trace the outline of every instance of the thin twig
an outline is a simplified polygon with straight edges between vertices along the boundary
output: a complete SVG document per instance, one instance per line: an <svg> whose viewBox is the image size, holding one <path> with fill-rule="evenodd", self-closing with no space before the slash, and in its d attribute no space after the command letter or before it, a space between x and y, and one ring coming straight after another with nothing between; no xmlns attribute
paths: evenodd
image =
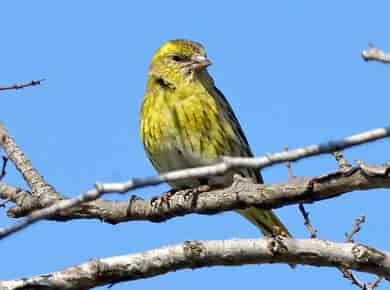
<svg viewBox="0 0 390 290"><path fill-rule="evenodd" d="M40 79L38 80L33 80L29 82L24 83L16 84L5 86L0 86L0 91L7 90L15 90L22 89L28 87L39 85L46 79Z"/></svg>
<svg viewBox="0 0 390 290"><path fill-rule="evenodd" d="M375 280L367 284L368 285L367 289L370 290L371 290L377 287L382 280L383 278L379 276L377 276Z"/></svg>
<svg viewBox="0 0 390 290"><path fill-rule="evenodd" d="M335 158L339 165L339 169L342 171L347 171L351 169L352 167L352 165L344 158L343 154L339 151L334 151L333 154Z"/></svg>
<svg viewBox="0 0 390 290"><path fill-rule="evenodd" d="M314 239L315 238L317 238L317 231L312 225L310 221L309 214L305 209L303 205L304 204L299 204L299 209L304 219L304 224L305 226L308 230L310 234L310 237Z"/></svg>
<svg viewBox="0 0 390 290"><path fill-rule="evenodd" d="M351 270L341 267L337 268L340 270L343 275L343 277L351 281L352 284L355 285L363 290L372 290L376 288L382 280L383 279L382 277L378 275L373 282L366 283L362 281L355 275L353 273Z"/></svg>
<svg viewBox="0 0 390 290"><path fill-rule="evenodd" d="M292 165L291 161L289 161L286 163L288 174L288 178L291 180L295 178L293 177L295 177L293 172ZM288 146L285 146L284 148L285 152L288 152L289 149Z"/></svg>
<svg viewBox="0 0 390 290"><path fill-rule="evenodd" d="M365 283L358 278L351 270L344 267L339 267L339 269L343 275L343 277L351 281L352 284L355 285L363 290L372 290L378 285L382 278L378 276L373 282L369 283ZM365 221L365 215L362 214L359 218L355 219L354 226L350 233L345 233L346 241L348 243L354 243L353 236L361 230L361 226ZM335 151L333 154L335 158L339 164L339 169L344 172L352 170L352 165L346 160L341 152Z"/></svg>
<svg viewBox="0 0 390 290"><path fill-rule="evenodd" d="M357 286L363 290L372 290L377 287L382 279L382 277L378 276L376 278L373 282L366 283L357 278L357 276L353 274L353 272L349 269L343 267L339 267L339 269L342 273L345 278L351 281L352 284ZM361 230L361 226L365 221L365 215L362 214L359 218L355 219L355 221L352 229L350 233L345 233L347 243L354 243L353 236Z"/></svg>
<svg viewBox="0 0 390 290"><path fill-rule="evenodd" d="M311 239L312 238L317 238L317 231L313 226L311 223L309 216L309 214L302 203L300 203L298 207L304 219L304 224L308 231L309 231ZM295 177L293 173L291 161L287 162L287 166L289 179L290 180L294 181L296 177ZM286 153L288 151L288 147L286 145L285 149Z"/></svg>
<svg viewBox="0 0 390 290"><path fill-rule="evenodd" d="M5 156L2 156L2 160L3 160L2 166L0 174L0 182L3 179L6 174L6 168L8 160L9 159Z"/></svg>
<svg viewBox="0 0 390 290"><path fill-rule="evenodd" d="M354 275L352 271L347 268L343 267L338 267L338 269L343 275L343 277L351 281L353 285L355 285L364 290L368 290L365 288L366 284L361 281ZM312 239L317 237L317 232L312 225L309 218L309 215L302 204L299 204L299 209L304 219L304 224L308 230ZM351 242L352 236L348 241L346 242ZM356 230L355 227L354 228L353 232Z"/></svg>
<svg viewBox="0 0 390 290"><path fill-rule="evenodd" d="M362 225L365 221L365 216L363 213L359 218L355 219L355 222L353 227L350 233L345 233L346 241L347 242L354 243L353 236L361 230L361 223Z"/></svg>
<svg viewBox="0 0 390 290"><path fill-rule="evenodd" d="M355 285L363 290L372 290L377 287L382 279L379 275L372 283L365 283L356 277L351 270L340 265L337 269L343 274L343 277L351 281L352 284ZM302 214L304 218L304 223L310 234L311 238L317 238L317 231L313 227L310 222L309 215L304 208L303 204L299 204L299 209ZM361 224L365 222L365 217L366 216L362 215L356 219L351 233L346 234L346 243L353 243L353 236L361 230Z"/></svg>
<svg viewBox="0 0 390 290"><path fill-rule="evenodd" d="M3 179L6 174L6 168L8 160L9 159L5 156L2 156L3 163L2 166L0 174L0 182ZM0 202L0 208L6 207L5 206L6 204L11 201L9 198L6 198L4 201Z"/></svg>
<svg viewBox="0 0 390 290"><path fill-rule="evenodd" d="M390 136L390 127L383 127L341 139L321 144L304 147L285 152L285 151L254 158L246 157L224 157L222 162L213 165L194 168L169 172L164 174L148 178L136 178L120 183L96 183L97 190L106 193L125 193L129 191L143 187L161 184L161 183L191 178L197 178L215 175L223 174L229 170L235 168L256 168L260 169L291 161L295 161L317 155L327 154L361 144L370 142Z"/></svg>
<svg viewBox="0 0 390 290"><path fill-rule="evenodd" d="M362 281L355 276L352 271L346 268L342 267L338 268L342 273L344 278L350 280L353 285L355 285L363 290L367 290L367 284ZM345 233L346 241L348 243L354 243L353 236L361 230L361 229L360 225L365 222L365 216L361 215L359 218L355 219L355 221L352 229L350 233Z"/></svg>
<svg viewBox="0 0 390 290"><path fill-rule="evenodd" d="M351 281L352 284L355 285L363 290L368 290L367 287L367 285L355 276L351 270L341 267L338 268L343 275L343 277Z"/></svg>

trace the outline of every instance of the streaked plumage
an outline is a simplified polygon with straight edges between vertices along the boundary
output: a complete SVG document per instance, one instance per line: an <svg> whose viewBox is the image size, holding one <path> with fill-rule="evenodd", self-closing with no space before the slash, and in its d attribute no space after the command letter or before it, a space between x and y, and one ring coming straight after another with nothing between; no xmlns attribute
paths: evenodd
<svg viewBox="0 0 390 290"><path fill-rule="evenodd" d="M153 165L159 173L175 170L213 164L222 156L253 156L246 138L234 113L228 102L221 92L215 87L214 82L206 68L210 63L207 58L203 46L198 43L187 40L171 40L160 47L154 55L149 69L146 92L144 98L141 113L141 136L147 154ZM288 231L273 213L268 210L263 210L253 207L239 212L262 230L264 234L271 235L276 225L282 234L290 236ZM238 173L246 177L251 177L255 181L261 183L262 178L258 170L250 169L242 169L227 173L223 176L215 176L207 179L174 181L169 184L174 188L194 187L204 183L228 186L232 181L233 174Z"/></svg>

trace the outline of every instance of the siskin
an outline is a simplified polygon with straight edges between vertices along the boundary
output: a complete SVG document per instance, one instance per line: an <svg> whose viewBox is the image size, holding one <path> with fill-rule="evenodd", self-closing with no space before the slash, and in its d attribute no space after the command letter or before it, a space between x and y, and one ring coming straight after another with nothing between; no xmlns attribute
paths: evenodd
<svg viewBox="0 0 390 290"><path fill-rule="evenodd" d="M140 120L140 131L143 144L148 157L155 168L159 173L214 164L223 156L232 156L249 157L253 156L247 140L241 127L231 107L221 91L217 89L207 69L211 62L207 59L205 50L201 44L188 40L179 39L166 42L156 52L153 57L149 68L146 91L143 101ZM272 211L252 207L237 211L259 228L264 235L280 234L286 236L290 236L289 232ZM233 181L233 174L240 174L245 177L251 177L255 182L262 183L262 177L257 169L236 169L221 176L213 176L208 178L181 180L168 183L175 189L194 187L206 184L210 185L229 186Z"/></svg>

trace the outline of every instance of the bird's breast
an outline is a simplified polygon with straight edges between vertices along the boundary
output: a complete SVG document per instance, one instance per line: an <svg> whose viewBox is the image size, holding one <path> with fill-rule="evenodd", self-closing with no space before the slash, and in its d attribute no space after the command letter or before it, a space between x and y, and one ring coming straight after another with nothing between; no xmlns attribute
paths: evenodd
<svg viewBox="0 0 390 290"><path fill-rule="evenodd" d="M234 134L230 126L221 113L219 108L213 98L202 93L196 94L191 94L187 91L187 97L174 100L168 96L162 96L151 98L145 98L142 111L141 126L141 133L144 145L149 157L158 171L161 172L192 167L200 166L213 163L221 156L226 155L236 155L234 151L236 151L232 137Z"/></svg>

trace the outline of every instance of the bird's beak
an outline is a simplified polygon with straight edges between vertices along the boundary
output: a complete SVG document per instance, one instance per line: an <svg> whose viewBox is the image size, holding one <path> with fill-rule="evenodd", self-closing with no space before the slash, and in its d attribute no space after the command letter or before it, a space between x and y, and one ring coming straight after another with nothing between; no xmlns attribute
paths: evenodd
<svg viewBox="0 0 390 290"><path fill-rule="evenodd" d="M194 69L198 70L203 69L207 67L213 63L206 57L202 55L198 54L194 54L191 58L192 65Z"/></svg>

